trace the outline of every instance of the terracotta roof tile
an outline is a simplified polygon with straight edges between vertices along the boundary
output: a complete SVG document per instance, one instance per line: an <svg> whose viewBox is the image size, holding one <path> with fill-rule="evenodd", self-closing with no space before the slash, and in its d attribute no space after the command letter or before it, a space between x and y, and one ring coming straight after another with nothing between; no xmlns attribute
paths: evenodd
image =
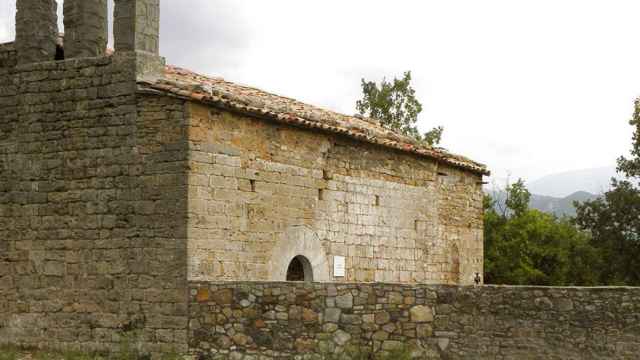
<svg viewBox="0 0 640 360"><path fill-rule="evenodd" d="M303 103L290 98L276 95L254 88L229 82L219 77L208 77L174 66L166 66L164 77L152 80L147 79L138 81L140 91L169 93L176 96L210 104L225 109L293 125L342 134L359 140L424 156L460 168L485 175L490 175L486 167L462 156L452 154L443 149L430 147L419 143L412 139L381 126L378 121L358 116L348 116Z"/></svg>

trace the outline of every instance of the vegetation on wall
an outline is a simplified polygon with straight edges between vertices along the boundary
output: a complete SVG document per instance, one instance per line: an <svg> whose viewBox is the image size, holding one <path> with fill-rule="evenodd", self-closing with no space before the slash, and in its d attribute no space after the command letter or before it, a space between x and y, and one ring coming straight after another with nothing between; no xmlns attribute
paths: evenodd
<svg viewBox="0 0 640 360"><path fill-rule="evenodd" d="M441 140L444 129L441 127L437 127L428 132L423 134L417 129L416 124L419 115L422 111L422 105L416 97L415 91L411 85L411 72L409 71L404 73L402 79L393 78L393 82L389 82L385 79L379 84L369 81L361 80L361 84L363 93L363 98L357 102L356 107L360 115L365 116L379 120L383 126L411 137L418 141L426 144L430 146L439 144Z"/></svg>

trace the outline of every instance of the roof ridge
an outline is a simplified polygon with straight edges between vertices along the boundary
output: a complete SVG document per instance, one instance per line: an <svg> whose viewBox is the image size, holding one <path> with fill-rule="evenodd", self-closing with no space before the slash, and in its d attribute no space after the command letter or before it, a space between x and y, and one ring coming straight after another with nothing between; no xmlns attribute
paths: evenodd
<svg viewBox="0 0 640 360"><path fill-rule="evenodd" d="M463 168L484 175L490 174L485 165L473 161L463 156L450 153L445 149L426 145L384 126L377 120L359 116L351 116L301 102L291 98L275 94L253 87L230 82L221 77L212 77L199 74L178 66L166 65L164 77L153 79L139 79L140 90L169 93L177 96L207 103L227 109L264 117L294 125L337 133L376 144L429 157L456 167Z"/></svg>

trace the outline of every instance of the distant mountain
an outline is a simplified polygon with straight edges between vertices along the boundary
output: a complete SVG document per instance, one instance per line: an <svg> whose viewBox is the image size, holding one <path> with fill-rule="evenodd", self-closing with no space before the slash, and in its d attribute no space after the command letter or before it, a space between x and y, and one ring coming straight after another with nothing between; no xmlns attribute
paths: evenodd
<svg viewBox="0 0 640 360"><path fill-rule="evenodd" d="M546 176L540 179L526 184L530 192L534 194L558 198L563 198L571 196L577 192L586 192L592 194L601 194L609 190L612 176L618 178L615 167L603 167L601 168L596 168L559 173Z"/></svg>
<svg viewBox="0 0 640 360"><path fill-rule="evenodd" d="M548 196L544 196L532 194L529 206L531 208L555 215L559 217L566 216L576 216L576 211L574 205L573 206L574 201L583 202L596 199L600 196L583 191L578 191L566 197L560 198ZM504 208L504 203L506 195L504 191L500 191L496 192L490 193L494 200L496 200L496 210L499 211Z"/></svg>
<svg viewBox="0 0 640 360"><path fill-rule="evenodd" d="M530 207L545 212L554 214L560 217L564 215L571 216L576 216L576 211L573 204L575 201L582 202L593 200L600 196L583 191L579 191L563 198L558 198L547 196L536 195L532 194L530 203Z"/></svg>

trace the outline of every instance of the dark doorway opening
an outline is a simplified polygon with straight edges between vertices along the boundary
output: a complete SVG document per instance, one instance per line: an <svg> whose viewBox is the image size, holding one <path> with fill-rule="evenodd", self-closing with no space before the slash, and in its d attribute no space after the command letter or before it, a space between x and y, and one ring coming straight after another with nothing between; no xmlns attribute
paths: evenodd
<svg viewBox="0 0 640 360"><path fill-rule="evenodd" d="M293 258L288 267L286 281L302 281L309 282L313 281L313 276L311 264L307 258L303 256L297 256Z"/></svg>

